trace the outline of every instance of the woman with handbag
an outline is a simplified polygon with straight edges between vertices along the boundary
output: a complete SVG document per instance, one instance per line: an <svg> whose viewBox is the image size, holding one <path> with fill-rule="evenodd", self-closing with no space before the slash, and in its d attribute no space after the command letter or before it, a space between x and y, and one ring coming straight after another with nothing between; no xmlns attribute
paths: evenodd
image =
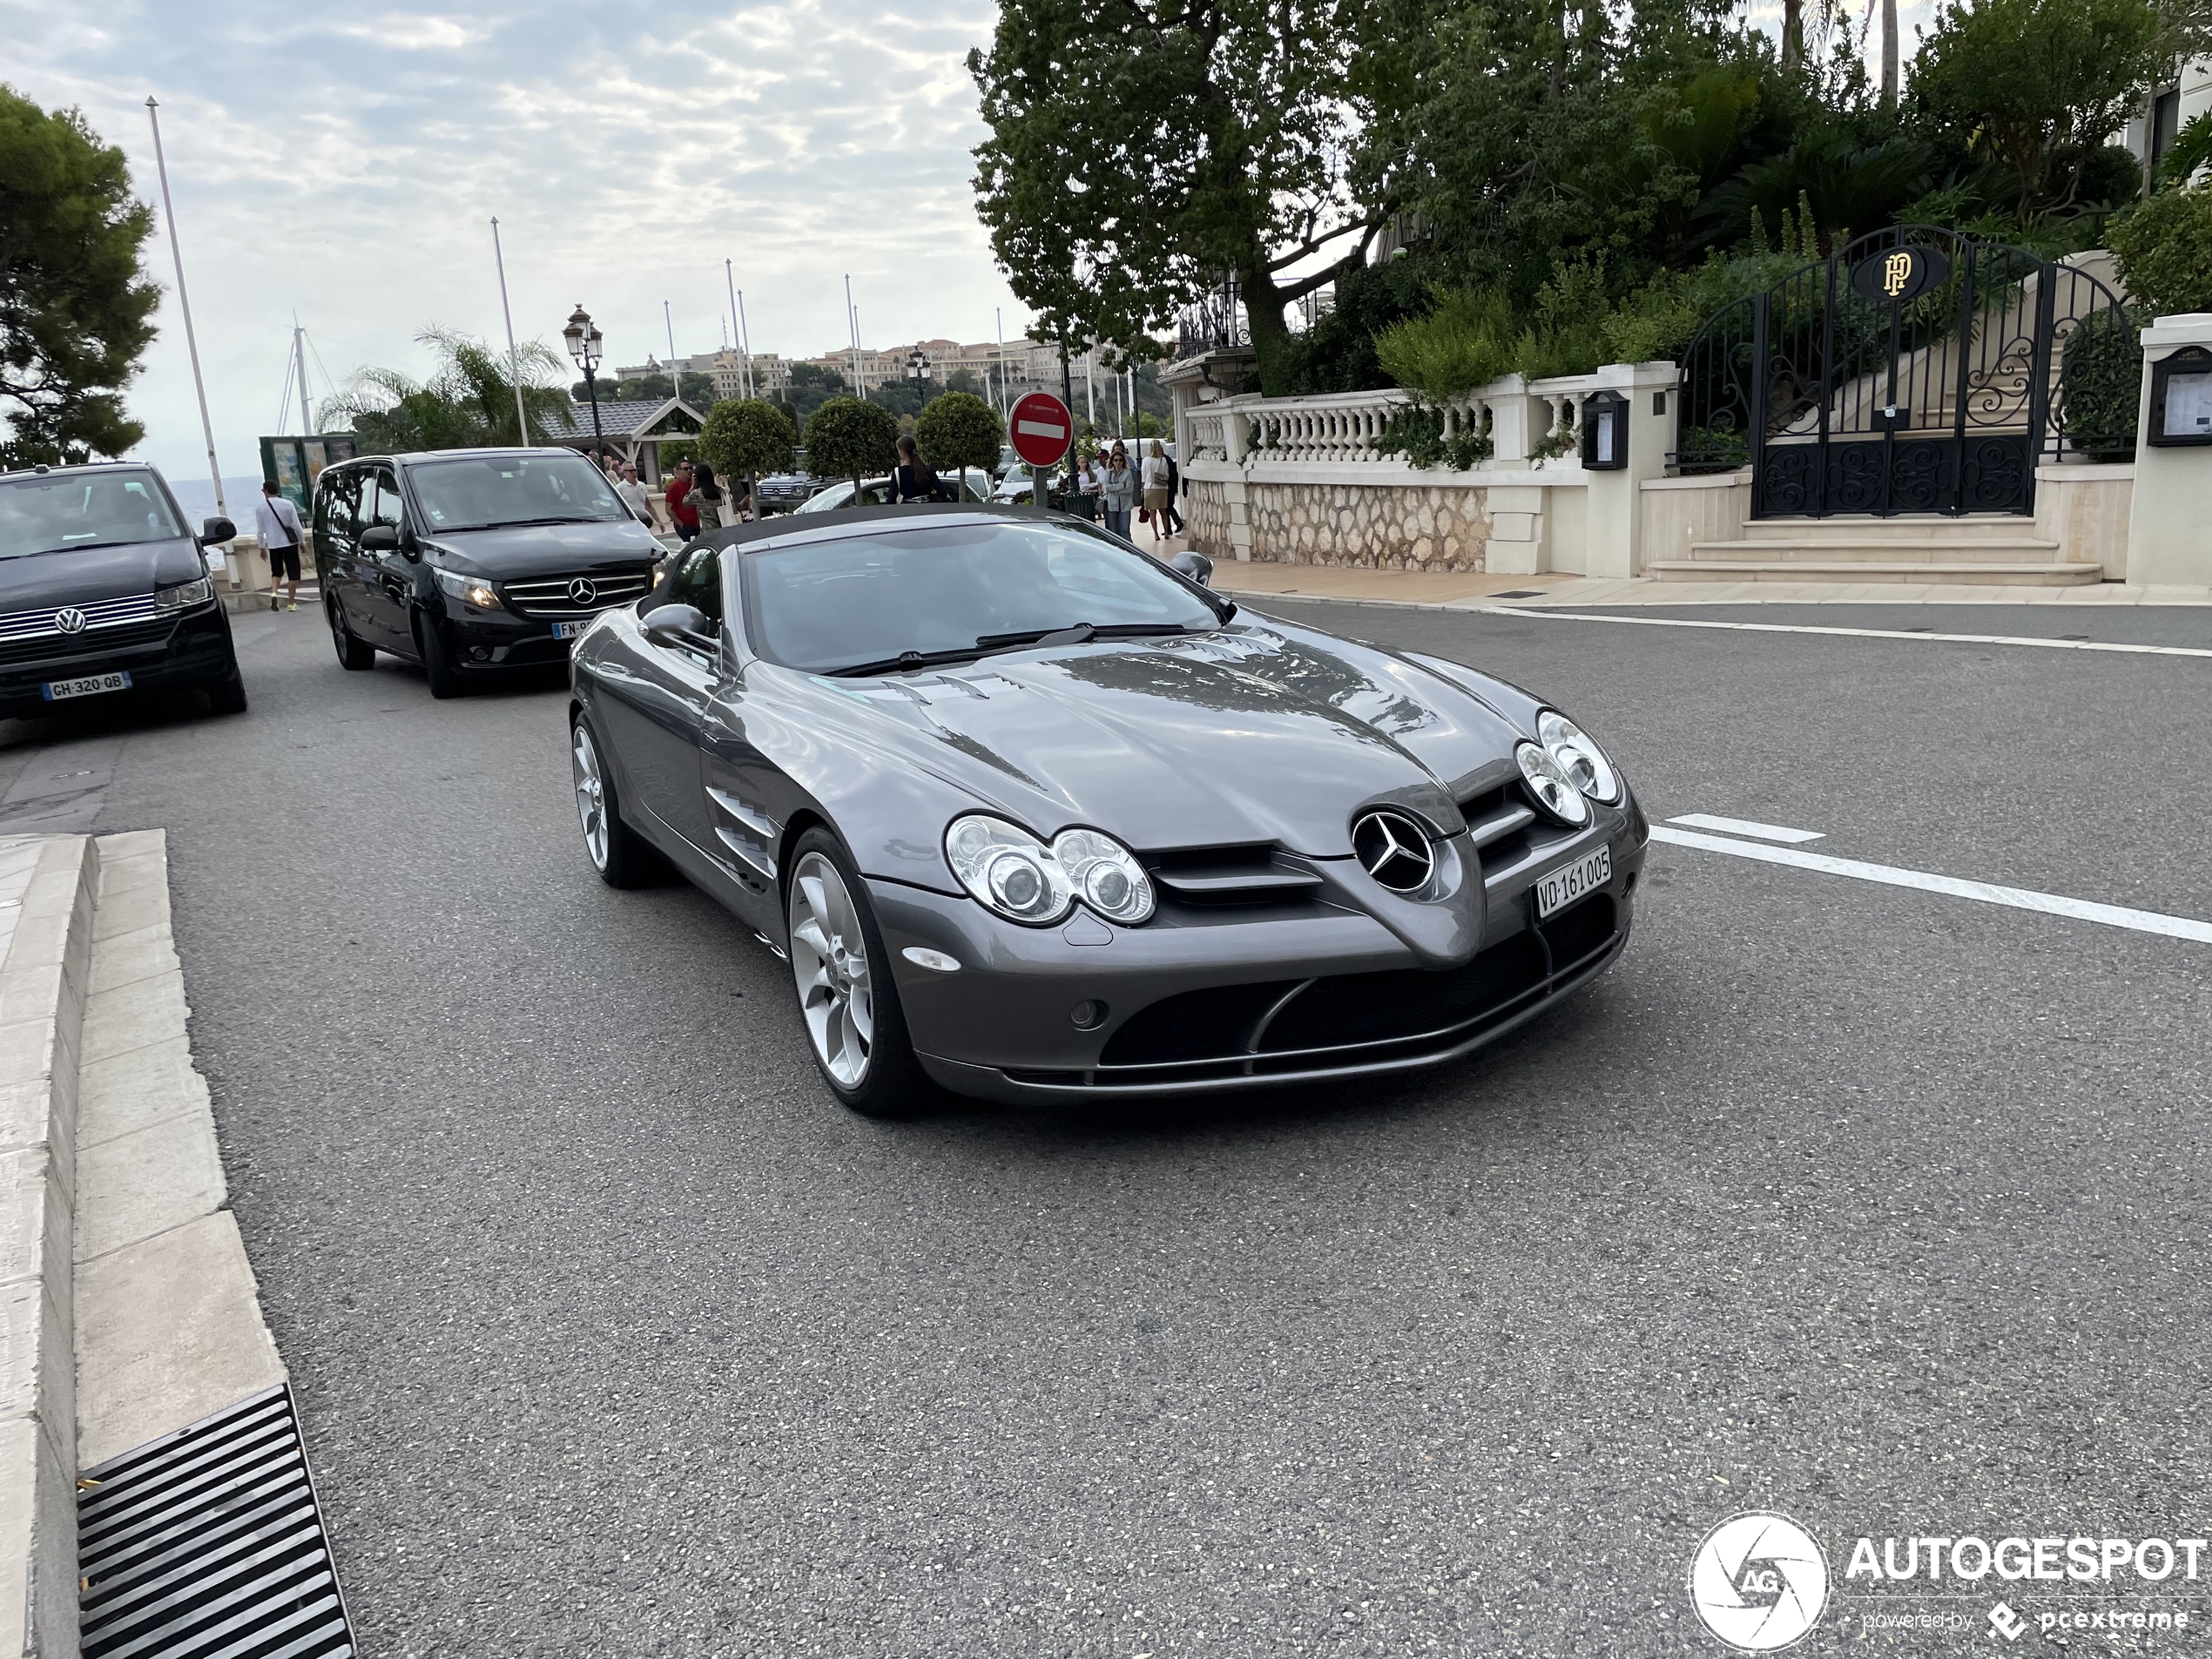
<svg viewBox="0 0 2212 1659"><path fill-rule="evenodd" d="M942 500L942 490L939 479L919 453L915 439L902 434L896 442L896 451L900 458L890 480L890 501L894 504Z"/></svg>
<svg viewBox="0 0 2212 1659"><path fill-rule="evenodd" d="M1146 521L1150 524L1156 543L1168 539L1168 511L1170 501L1170 469L1161 441L1154 439L1143 462L1142 479Z"/></svg>
<svg viewBox="0 0 2212 1659"><path fill-rule="evenodd" d="M698 535L724 527L724 493L717 483L711 465L702 461L694 463L691 488L684 499L684 504L698 515Z"/></svg>

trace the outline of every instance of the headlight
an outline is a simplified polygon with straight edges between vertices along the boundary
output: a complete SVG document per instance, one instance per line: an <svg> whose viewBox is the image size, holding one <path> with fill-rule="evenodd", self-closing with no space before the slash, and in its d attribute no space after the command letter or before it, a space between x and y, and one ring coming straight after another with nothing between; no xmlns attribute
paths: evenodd
<svg viewBox="0 0 2212 1659"><path fill-rule="evenodd" d="M1590 807L1568 773L1544 747L1536 743L1524 740L1516 746L1515 758L1528 787L1541 806L1554 817L1569 826L1581 826L1589 821Z"/></svg>
<svg viewBox="0 0 2212 1659"><path fill-rule="evenodd" d="M1050 846L1004 819L977 814L957 819L946 832L946 852L954 873L969 894L993 910L1016 921L1041 925L1057 921L1068 914L1078 898L1103 915L1123 923L1142 922L1152 914L1154 900L1149 879L1133 855L1109 837L1094 830L1073 829L1062 832Z"/></svg>
<svg viewBox="0 0 2212 1659"><path fill-rule="evenodd" d="M1622 793L1619 776L1596 743L1556 711L1547 710L1540 713L1536 727L1542 745L1583 794L1608 804L1617 802Z"/></svg>
<svg viewBox="0 0 2212 1659"><path fill-rule="evenodd" d="M467 576L439 567L434 567L434 573L441 588L474 607L484 610L496 610L501 608L499 597L486 581L480 577Z"/></svg>
<svg viewBox="0 0 2212 1659"><path fill-rule="evenodd" d="M192 607L210 601L214 597L211 578L204 577L199 580L155 590L152 597L157 611L172 611Z"/></svg>

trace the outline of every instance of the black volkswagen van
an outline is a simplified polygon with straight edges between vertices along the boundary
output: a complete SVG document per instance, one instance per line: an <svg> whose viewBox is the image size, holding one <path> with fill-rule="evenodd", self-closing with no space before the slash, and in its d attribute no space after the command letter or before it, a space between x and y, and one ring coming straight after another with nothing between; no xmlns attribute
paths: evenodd
<svg viewBox="0 0 2212 1659"><path fill-rule="evenodd" d="M379 651L422 664L433 697L453 697L473 678L566 661L570 644L600 611L645 595L664 549L622 502L598 469L575 451L550 448L442 451L359 459L327 468L318 477L313 523L324 603L338 658L347 669L369 669Z"/></svg>
<svg viewBox="0 0 2212 1659"><path fill-rule="evenodd" d="M214 591L202 548L230 540L237 532L228 519L209 518L196 536L158 471L140 463L111 463L0 473L0 716L49 712L58 704L121 691L203 691L217 714L242 713L247 705L226 615Z"/></svg>

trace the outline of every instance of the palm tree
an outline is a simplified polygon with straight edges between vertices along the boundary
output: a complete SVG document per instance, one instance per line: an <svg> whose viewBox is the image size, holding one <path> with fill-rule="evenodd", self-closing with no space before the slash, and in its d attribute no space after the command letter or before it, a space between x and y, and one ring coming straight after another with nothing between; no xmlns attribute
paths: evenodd
<svg viewBox="0 0 2212 1659"><path fill-rule="evenodd" d="M448 328L433 325L415 336L418 343L434 347L441 361L421 382L396 370L374 367L359 369L319 413L323 430L352 429L362 454L517 444L516 389L505 358L486 344ZM522 400L535 431L564 421L570 401L562 380L567 365L550 347L534 341L518 348Z"/></svg>

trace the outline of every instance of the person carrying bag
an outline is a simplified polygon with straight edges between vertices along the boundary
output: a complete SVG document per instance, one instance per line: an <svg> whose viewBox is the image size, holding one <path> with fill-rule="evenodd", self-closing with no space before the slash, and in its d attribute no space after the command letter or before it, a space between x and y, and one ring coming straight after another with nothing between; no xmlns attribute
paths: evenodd
<svg viewBox="0 0 2212 1659"><path fill-rule="evenodd" d="M944 488L935 474L921 457L914 437L902 435L897 441L897 452L900 458L892 475L890 494L893 504L946 500Z"/></svg>

